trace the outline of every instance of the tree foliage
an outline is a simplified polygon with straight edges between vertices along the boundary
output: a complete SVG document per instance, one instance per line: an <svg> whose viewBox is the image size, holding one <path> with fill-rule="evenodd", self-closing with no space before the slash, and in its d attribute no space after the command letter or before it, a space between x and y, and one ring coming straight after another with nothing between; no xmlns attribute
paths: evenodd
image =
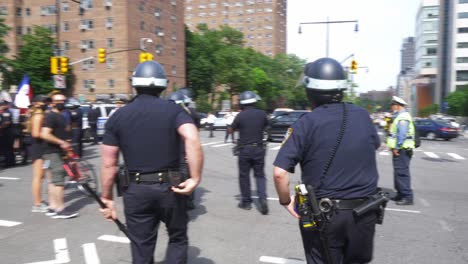
<svg viewBox="0 0 468 264"><path fill-rule="evenodd" d="M437 104L432 104L418 111L418 116L423 117L427 117L438 112L439 112L439 105Z"/></svg>
<svg viewBox="0 0 468 264"><path fill-rule="evenodd" d="M450 94L446 99L448 103L449 107L447 112L451 115L460 116L468 116L468 89L464 89L462 90L456 91Z"/></svg>
<svg viewBox="0 0 468 264"><path fill-rule="evenodd" d="M44 94L53 90L53 85L51 81L50 66L50 57L53 56L53 50L54 40L51 36L50 30L34 25L32 34L24 35L21 40L22 44L14 60L9 60L8 63L13 69L7 76L9 84L13 84L17 85L21 80L25 73L29 75L33 89L35 94Z"/></svg>
<svg viewBox="0 0 468 264"><path fill-rule="evenodd" d="M304 89L296 88L297 83L305 62L296 56L281 54L272 58L262 54L250 48L244 48L243 35L240 31L224 26L216 30L210 30L205 24L200 24L197 28L197 33L186 30L187 50L187 72L189 86L194 89L196 96L202 95L209 98L212 103L215 97L219 99L226 97L232 98L244 91L249 90L256 92L262 99L260 107L271 110L277 107L296 107L303 104L305 93ZM217 89L222 86L225 89Z"/></svg>

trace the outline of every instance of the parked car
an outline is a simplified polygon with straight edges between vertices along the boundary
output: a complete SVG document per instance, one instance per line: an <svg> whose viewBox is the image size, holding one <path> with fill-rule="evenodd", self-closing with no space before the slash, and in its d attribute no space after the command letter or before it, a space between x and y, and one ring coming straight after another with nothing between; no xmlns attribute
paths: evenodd
<svg viewBox="0 0 468 264"><path fill-rule="evenodd" d="M284 113L294 111L294 109L288 108L276 108L269 117L271 119L276 117Z"/></svg>
<svg viewBox="0 0 468 264"><path fill-rule="evenodd" d="M269 125L267 129L267 141L283 141L285 135L289 127L297 121L301 117L305 114L309 112L305 110L295 110L291 111L286 111L277 116L270 119Z"/></svg>
<svg viewBox="0 0 468 264"><path fill-rule="evenodd" d="M230 113L231 114L235 117L239 112L222 111L218 111L215 115L216 117L213 127L214 130L219 129L226 129L227 127L225 115Z"/></svg>
<svg viewBox="0 0 468 264"><path fill-rule="evenodd" d="M453 126L448 122L443 120L421 119L414 121L415 126L421 137L424 137L430 140L434 140L440 138L448 141L454 138L457 138L459 134L459 129Z"/></svg>

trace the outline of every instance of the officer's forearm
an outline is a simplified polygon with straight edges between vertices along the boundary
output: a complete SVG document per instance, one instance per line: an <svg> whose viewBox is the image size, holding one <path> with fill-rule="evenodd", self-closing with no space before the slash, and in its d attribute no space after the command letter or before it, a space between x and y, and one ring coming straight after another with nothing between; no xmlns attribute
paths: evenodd
<svg viewBox="0 0 468 264"><path fill-rule="evenodd" d="M289 180L289 175L287 171L281 168L275 166L273 174L275 185L276 190L278 194L279 200L281 204L287 204L289 200L290 202Z"/></svg>
<svg viewBox="0 0 468 264"><path fill-rule="evenodd" d="M118 147L113 146L103 145L102 148L102 157L101 174L101 178L102 194L101 196L107 199L113 199L113 186L117 171L117 167Z"/></svg>
<svg viewBox="0 0 468 264"><path fill-rule="evenodd" d="M203 164L203 154L201 146L197 136L197 138L196 139L192 139L188 138L185 139L185 144L186 156L189 168L190 174L191 179L192 179L197 182L197 185L201 180L201 175Z"/></svg>

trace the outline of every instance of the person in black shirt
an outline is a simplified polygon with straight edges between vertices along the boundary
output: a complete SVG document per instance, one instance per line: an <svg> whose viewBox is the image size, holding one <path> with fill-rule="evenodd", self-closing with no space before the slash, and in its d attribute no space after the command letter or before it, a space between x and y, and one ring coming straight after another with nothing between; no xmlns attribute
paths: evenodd
<svg viewBox="0 0 468 264"><path fill-rule="evenodd" d="M348 85L342 65L334 59L323 58L306 65L304 82L307 95L313 111L304 115L290 127L274 162L274 180L280 203L294 217L300 219L297 209L297 197L290 197L289 180L289 173L294 173L296 165L300 162L302 183L313 187L316 198L330 205L323 224L323 229L300 225L300 230L307 263L368 263L372 260L373 242L378 210L372 210L360 216L355 216L352 210L367 202L367 198L377 193L378 172L376 163L375 150L380 147L380 139L367 111L355 105L342 102L343 94Z"/></svg>
<svg viewBox="0 0 468 264"><path fill-rule="evenodd" d="M257 191L260 203L260 212L265 215L268 214L268 210L266 188L266 180L264 171L265 157L266 152L263 140L264 130L268 124L268 121L266 112L255 107L255 103L261 98L251 91L245 91L240 96L241 112L236 116L229 130L230 133L234 133L235 129L239 131L239 138L238 142L239 152L238 158L239 174L239 180L241 195L241 201L238 206L240 208L250 210L252 201L250 185L250 170L254 169L254 176L256 181Z"/></svg>
<svg viewBox="0 0 468 264"><path fill-rule="evenodd" d="M4 165L5 168L11 167L15 165L14 144L14 132L12 112L10 110L10 103L5 101L0 102L0 113L1 117L0 128L0 156L3 155L5 164Z"/></svg>
<svg viewBox="0 0 468 264"><path fill-rule="evenodd" d="M71 146L66 140L68 133L66 130L67 125L64 117L61 112L65 109L65 104L66 97L62 94L57 93L51 96L52 101L50 105L52 110L46 113L44 123L41 132L41 137L46 143L43 156L44 163L49 163L47 167L51 174L51 182L53 185L50 189L50 202L49 209L46 215L59 219L64 219L76 217L79 213L71 212L64 207L64 185L66 173L63 167L63 162L62 157L64 152L68 151Z"/></svg>
<svg viewBox="0 0 468 264"><path fill-rule="evenodd" d="M128 231L132 238L131 247L133 263L138 264L153 264L159 223L164 222L168 231L169 241L165 262L173 264L187 263L188 255L188 237L187 233L188 217L186 205L187 196L193 192L200 182L203 160L203 155L199 139L198 131L191 118L180 106L160 98L160 93L167 87L167 78L161 65L154 61L145 61L137 66L132 77L132 85L136 90L138 95L128 104L114 113L106 122L105 133L103 138L101 175L102 189L101 198L108 208L100 210L107 219L116 219L116 210L114 205L112 189L116 173L119 150L121 151L128 171L128 184L123 191L124 210L127 223ZM186 157L190 173L190 177L186 179L181 178L179 167L182 159L180 145L182 141L184 143Z"/></svg>

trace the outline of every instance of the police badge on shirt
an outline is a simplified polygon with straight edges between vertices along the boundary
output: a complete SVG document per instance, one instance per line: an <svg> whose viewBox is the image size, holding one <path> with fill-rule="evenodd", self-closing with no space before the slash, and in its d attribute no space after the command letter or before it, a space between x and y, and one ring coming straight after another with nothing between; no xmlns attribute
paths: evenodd
<svg viewBox="0 0 468 264"><path fill-rule="evenodd" d="M288 129L284 137L284 139L281 144L281 146L286 143L288 139L289 139L293 132L293 129L292 128L288 128Z"/></svg>

